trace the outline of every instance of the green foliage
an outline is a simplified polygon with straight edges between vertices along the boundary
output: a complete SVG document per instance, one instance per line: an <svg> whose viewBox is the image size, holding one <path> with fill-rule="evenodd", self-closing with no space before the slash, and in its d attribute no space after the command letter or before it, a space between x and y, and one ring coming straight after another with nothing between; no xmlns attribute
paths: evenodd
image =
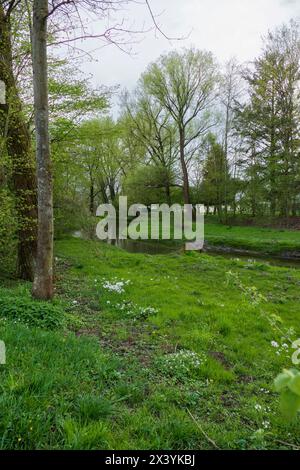
<svg viewBox="0 0 300 470"><path fill-rule="evenodd" d="M247 70L245 74L246 82L249 88L249 101L239 107L236 117L236 131L242 138L242 146L245 155L241 159L241 164L246 168L247 187L246 194L253 217L261 212L268 212L272 215L279 213L283 216L294 215L299 208L299 189L298 185L299 165L299 96L298 92L300 57L300 32L298 23L291 21L289 25L284 25L269 33L265 41L263 53L254 61L254 70Z"/></svg>
<svg viewBox="0 0 300 470"><path fill-rule="evenodd" d="M81 426L74 422L70 420L66 420L63 425L63 429L66 436L66 441L65 448L75 450L86 449L84 450L108 449L109 447L109 442L111 439L111 435L108 426L100 422L99 422L85 426Z"/></svg>
<svg viewBox="0 0 300 470"><path fill-rule="evenodd" d="M102 202L115 202L119 187L121 151L120 142L120 127L109 117L87 120L76 127L71 121L63 119L57 121L53 129L58 136L58 142L53 144L53 155L55 163L54 194L55 236L59 238L75 231L86 229L90 232L90 227L94 222L93 233L94 235L96 222L92 221L98 205ZM68 136L62 149L59 135L65 131Z"/></svg>
<svg viewBox="0 0 300 470"><path fill-rule="evenodd" d="M84 219L88 218L88 211L81 207L78 200L70 198L66 193L65 195L61 194L60 197L60 203L59 207L55 207L54 212L54 233L56 240L66 235L70 235L77 230L82 228L85 224Z"/></svg>
<svg viewBox="0 0 300 470"><path fill-rule="evenodd" d="M261 227L241 226L230 226L211 222L206 219L205 228L205 240L209 245L220 246L227 248L232 248L261 253L263 255L279 255L286 256L290 253L292 257L293 253L300 251L300 240L299 231L294 230L265 228ZM249 252L249 257L252 255Z"/></svg>
<svg viewBox="0 0 300 470"><path fill-rule="evenodd" d="M231 179L229 173L228 162L222 146L217 142L216 137L212 134L210 134L207 139L208 143L208 148L203 170L203 179L201 187L202 193L200 197L202 202L207 206L214 206L217 208L219 217L221 218L223 205L228 205L228 203L232 203L233 197L231 193Z"/></svg>
<svg viewBox="0 0 300 470"><path fill-rule="evenodd" d="M164 113L171 118L171 122L177 130L177 157L181 170L180 176L183 180L184 193L186 198L190 199L188 167L194 155L199 149L202 137L207 134L207 130L211 125L211 104L216 97L216 89L219 78L218 67L211 52L202 51L192 48L172 52L164 54L154 63L150 64L140 81L146 95L151 97L154 102L163 109Z"/></svg>
<svg viewBox="0 0 300 470"><path fill-rule="evenodd" d="M6 272L13 271L14 267L13 264L14 264L16 248L16 232L17 224L15 215L14 210L14 201L12 196L8 190L0 188L0 268L4 268Z"/></svg>
<svg viewBox="0 0 300 470"><path fill-rule="evenodd" d="M282 373L277 376L274 382L276 391L281 392L281 409L286 418L291 419L295 417L300 408L300 372L295 369L284 369ZM281 333L281 339L291 343L292 341L290 337L291 331L294 335L294 328L285 329L283 325L283 320L276 313L267 314L264 309L258 307L267 301L267 300L258 290L255 286L248 287L243 285L239 279L238 275L235 273L228 272L229 276L234 279L234 285L240 289L248 299L250 303L258 309L258 314L263 318L267 320L275 334ZM276 341L274 345L277 349L277 351L280 355L280 349L278 344ZM289 346L285 343L287 350Z"/></svg>
<svg viewBox="0 0 300 470"><path fill-rule="evenodd" d="M102 112L108 109L108 102L110 95L109 90L104 88L93 89L90 84L89 78L85 77L83 73L73 67L66 61L57 60L50 64L49 89L49 97L51 108L51 118L53 120L67 116L76 120L80 116L92 113Z"/></svg>
<svg viewBox="0 0 300 470"><path fill-rule="evenodd" d="M169 203L170 201L166 192L166 185L169 184L170 197L172 200L172 194L173 192L170 187L175 180L172 170L169 171L165 168L159 165L152 165L137 166L124 180L123 183L124 184L123 193L128 196L128 205L138 202L147 205L165 203Z"/></svg>
<svg viewBox="0 0 300 470"><path fill-rule="evenodd" d="M92 421L97 421L107 417L111 415L114 411L112 402L102 396L86 395L80 397L77 402L78 410L78 414L81 418L83 422L91 420Z"/></svg>
<svg viewBox="0 0 300 470"><path fill-rule="evenodd" d="M275 380L274 383L276 391L281 392L281 408L283 413L288 419L292 419L296 416L298 411L300 411L300 372L295 369L289 369L291 370L284 369L283 372L278 375Z"/></svg>
<svg viewBox="0 0 300 470"><path fill-rule="evenodd" d="M56 329L61 327L64 322L64 312L62 308L52 303L40 301L35 301L30 298L12 296L13 294L0 290L0 316L10 321L21 322L29 326L39 327L49 329Z"/></svg>
<svg viewBox="0 0 300 470"><path fill-rule="evenodd" d="M110 390L117 372L118 360L112 355L107 356L101 352L97 341L86 338L77 338L72 334L43 330L9 322L0 319L0 338L5 342L7 350L7 365L0 365L0 387L1 391L0 408L0 417L1 449L75 449L106 448L108 439L112 449L114 443L112 439L110 417L112 410L107 402L111 403L108 397L99 398Z"/></svg>
<svg viewBox="0 0 300 470"><path fill-rule="evenodd" d="M213 91L218 77L216 64L212 55L210 52L204 52L191 48L180 51L172 51L168 54L162 55L157 62L150 65L145 73L142 77L146 91L158 100L163 107L170 108L174 120L180 119L181 110L189 114L185 116L186 119L190 118L193 112L196 112L192 120L196 121L201 111L203 111L203 101L209 97ZM199 70L205 72L199 78ZM200 106L200 96L202 101Z"/></svg>
<svg viewBox="0 0 300 470"><path fill-rule="evenodd" d="M171 188L177 180L177 172L175 169L178 159L178 132L169 112L164 106L155 99L149 95L145 89L145 84L141 78L138 83L137 87L131 95L125 93L123 99L124 112L121 122L124 130L123 137L126 141L124 150L128 149L127 162L131 171L126 175L132 180L132 171L134 174L135 184L139 189L137 196L142 197L143 190L146 194L143 199L153 197L152 203L159 202L166 199L169 204L171 201ZM133 142L135 143L133 156L131 147ZM134 202L141 201L138 197ZM124 185L127 191L128 186Z"/></svg>

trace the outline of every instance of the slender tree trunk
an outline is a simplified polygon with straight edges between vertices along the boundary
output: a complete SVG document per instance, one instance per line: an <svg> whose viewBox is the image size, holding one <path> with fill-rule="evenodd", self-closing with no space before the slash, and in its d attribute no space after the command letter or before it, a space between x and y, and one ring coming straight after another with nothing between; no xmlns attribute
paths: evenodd
<svg viewBox="0 0 300 470"><path fill-rule="evenodd" d="M294 218L295 217L297 216L297 203L294 197L292 202L291 213Z"/></svg>
<svg viewBox="0 0 300 470"><path fill-rule="evenodd" d="M5 85L6 92L5 103L0 104L0 131L5 140L6 148L12 162L12 183L16 199L16 215L18 223L18 243L17 274L19 278L32 281L34 276L34 266L36 251L37 229L37 214L36 185L35 164L32 152L30 135L26 123L22 114L22 104L18 92L13 71L11 37L10 20L9 16L5 16L3 8L0 4L0 79Z"/></svg>
<svg viewBox="0 0 300 470"><path fill-rule="evenodd" d="M271 118L270 146L270 205L270 210L272 218L276 215L277 203L277 199L276 180L276 166L277 162L276 153L276 142L275 135L276 137L275 120L275 95L274 84L273 82L272 87Z"/></svg>
<svg viewBox="0 0 300 470"><path fill-rule="evenodd" d="M228 169L228 143L230 127L230 111L231 93L228 97L228 99L226 107L225 130L224 147L224 156L225 160L224 171L225 171L224 176L224 193L225 215L225 223L227 223L228 217L228 200L227 202L228 196L228 190L227 185L228 181L227 180L229 172Z"/></svg>
<svg viewBox="0 0 300 470"><path fill-rule="evenodd" d="M100 192L102 196L102 202L106 204L107 203L109 203L109 200L107 194L107 187L106 183L102 181L101 183L100 181Z"/></svg>
<svg viewBox="0 0 300 470"><path fill-rule="evenodd" d="M179 128L180 144L180 158L183 177L183 192L184 204L190 204L190 195L189 182L189 178L186 164L185 159L185 133L183 128Z"/></svg>
<svg viewBox="0 0 300 470"><path fill-rule="evenodd" d="M233 216L235 219L236 215L236 201L235 196L234 194L233 205Z"/></svg>
<svg viewBox="0 0 300 470"><path fill-rule="evenodd" d="M254 219L256 216L256 200L254 196L251 199L251 214Z"/></svg>
<svg viewBox="0 0 300 470"><path fill-rule="evenodd" d="M110 198L112 204L115 200L116 196L115 190L114 181L113 181L109 183L109 186Z"/></svg>
<svg viewBox="0 0 300 470"><path fill-rule="evenodd" d="M47 45L46 47L47 34L48 0L34 0L33 7L33 35L32 39L33 63L34 101L35 114L36 136L36 149L38 184L38 236L37 259L35 276L33 288L33 297L47 300L53 298L53 198L52 177L48 123L49 119L48 100Z"/></svg>
<svg viewBox="0 0 300 470"><path fill-rule="evenodd" d="M165 188L167 204L170 205L171 205L171 194L170 183L168 179L167 180L165 184Z"/></svg>
<svg viewBox="0 0 300 470"><path fill-rule="evenodd" d="M94 185L93 181L91 181L90 186L90 198L89 196L90 202L89 206L90 214L93 215L94 215L94 211L95 207L94 202Z"/></svg>

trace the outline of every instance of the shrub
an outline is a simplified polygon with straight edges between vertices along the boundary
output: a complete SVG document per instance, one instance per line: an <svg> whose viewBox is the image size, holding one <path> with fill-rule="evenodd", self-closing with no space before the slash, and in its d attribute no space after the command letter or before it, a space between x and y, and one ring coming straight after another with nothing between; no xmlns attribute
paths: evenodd
<svg viewBox="0 0 300 470"><path fill-rule="evenodd" d="M15 264L16 244L16 222L14 212L14 202L12 197L7 190L0 188L0 266L5 269L5 272L12 272L14 268Z"/></svg>
<svg viewBox="0 0 300 470"><path fill-rule="evenodd" d="M62 326L64 319L64 311L58 306L51 303L40 301L35 301L29 298L12 297L11 295L7 295L0 292L0 316L13 321L17 321L32 326L50 329L56 329Z"/></svg>

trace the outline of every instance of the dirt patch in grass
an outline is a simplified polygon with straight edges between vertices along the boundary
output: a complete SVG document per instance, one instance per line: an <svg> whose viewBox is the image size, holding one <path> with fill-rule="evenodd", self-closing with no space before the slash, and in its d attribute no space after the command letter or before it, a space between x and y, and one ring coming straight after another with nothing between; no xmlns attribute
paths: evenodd
<svg viewBox="0 0 300 470"><path fill-rule="evenodd" d="M238 379L238 382L241 383L246 383L244 384L253 383L255 381L255 377L254 377L250 375L240 375Z"/></svg>
<svg viewBox="0 0 300 470"><path fill-rule="evenodd" d="M238 401L236 397L234 397L232 393L229 391L224 391L220 397L220 399L223 405L228 408L234 408L238 405Z"/></svg>
<svg viewBox="0 0 300 470"><path fill-rule="evenodd" d="M87 336L99 336L99 329L95 328L83 328L76 331L75 335L79 337L84 335Z"/></svg>
<svg viewBox="0 0 300 470"><path fill-rule="evenodd" d="M211 351L210 350L209 355L217 361L227 370L231 369L231 365L230 363L225 356L224 353L216 351Z"/></svg>

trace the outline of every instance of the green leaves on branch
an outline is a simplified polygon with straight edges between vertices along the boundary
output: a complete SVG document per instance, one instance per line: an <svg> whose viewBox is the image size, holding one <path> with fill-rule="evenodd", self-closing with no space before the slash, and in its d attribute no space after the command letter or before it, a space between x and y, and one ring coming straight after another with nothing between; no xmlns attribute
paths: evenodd
<svg viewBox="0 0 300 470"><path fill-rule="evenodd" d="M293 369L284 369L283 372L278 375L275 380L274 383L276 391L281 392L281 409L286 418L290 420L294 418L300 410L300 371Z"/></svg>

